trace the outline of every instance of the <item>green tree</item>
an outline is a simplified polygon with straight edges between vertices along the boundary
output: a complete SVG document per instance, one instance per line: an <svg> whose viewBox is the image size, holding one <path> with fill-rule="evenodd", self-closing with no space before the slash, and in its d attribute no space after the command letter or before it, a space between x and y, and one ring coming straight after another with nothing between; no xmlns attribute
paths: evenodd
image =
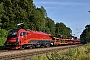
<svg viewBox="0 0 90 60"><path fill-rule="evenodd" d="M3 17L5 10L4 12L4 7L2 1L0 4L0 28L1 30L2 22L2 15Z"/></svg>
<svg viewBox="0 0 90 60"><path fill-rule="evenodd" d="M71 36L71 30L68 26L67 28L65 24L61 22L59 24L57 21L55 28L56 26L56 32L55 30L56 35L61 35L66 38Z"/></svg>
<svg viewBox="0 0 90 60"><path fill-rule="evenodd" d="M46 11L42 5L41 8L43 14L46 19L47 15Z"/></svg>
<svg viewBox="0 0 90 60"><path fill-rule="evenodd" d="M66 25L65 24L61 22L59 24L57 21L55 28L56 26L56 35L60 35L64 36Z"/></svg>
<svg viewBox="0 0 90 60"><path fill-rule="evenodd" d="M2 28L4 29L8 29L17 28L17 24L20 23L24 22L22 23L24 23L24 28L34 30L40 31L44 31L44 29L46 33L50 33L52 35L59 35L57 34L61 35L60 34L64 36L65 37L69 36L70 34L70 30L72 30L67 27L66 26L65 24L61 23L56 23L55 25L54 21L55 20L53 20L47 16L47 13L43 6L39 7L41 8L36 8L36 7L33 2L33 0L0 0L0 2L3 2L3 4L5 12L3 16L2 17L2 24L3 22Z"/></svg>
<svg viewBox="0 0 90 60"><path fill-rule="evenodd" d="M45 19L45 26L46 32L52 35L53 36L55 36L55 22L51 19L48 17Z"/></svg>
<svg viewBox="0 0 90 60"><path fill-rule="evenodd" d="M90 42L90 25L86 25L85 28L80 36L81 43L85 43Z"/></svg>
<svg viewBox="0 0 90 60"><path fill-rule="evenodd" d="M3 21L2 22L3 22L3 28L11 29L10 28L16 28L17 26L16 25L17 25L17 23L24 22L25 25L25 28L28 28L28 26L27 25L29 24L29 18L33 18L31 17L32 14L31 13L33 8L33 0L3 0L3 3L4 3L4 9L5 9L5 16L3 16ZM31 14L31 15L30 14Z"/></svg>
<svg viewBox="0 0 90 60"><path fill-rule="evenodd" d="M86 38L87 42L90 42L90 25L87 25L85 26L86 30Z"/></svg>

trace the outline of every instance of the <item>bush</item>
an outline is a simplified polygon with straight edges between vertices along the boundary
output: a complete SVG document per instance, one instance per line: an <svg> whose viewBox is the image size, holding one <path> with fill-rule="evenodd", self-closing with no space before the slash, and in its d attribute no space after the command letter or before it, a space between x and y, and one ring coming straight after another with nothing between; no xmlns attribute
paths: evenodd
<svg viewBox="0 0 90 60"><path fill-rule="evenodd" d="M0 38L0 46L4 46L4 44L6 40L6 38L2 37L4 38Z"/></svg>
<svg viewBox="0 0 90 60"><path fill-rule="evenodd" d="M61 54L57 51L55 51L55 52L49 55L47 55L45 56L49 59L47 60L64 60L65 59L64 56L60 55Z"/></svg>
<svg viewBox="0 0 90 60"><path fill-rule="evenodd" d="M7 37L8 31L9 30L1 29L0 30L0 37L2 38L3 37Z"/></svg>
<svg viewBox="0 0 90 60"><path fill-rule="evenodd" d="M79 47L69 49L69 50L62 52L56 51L53 53L43 56L41 55L42 56L37 56L33 58L30 58L30 60L90 60L90 44L87 44L87 45Z"/></svg>
<svg viewBox="0 0 90 60"><path fill-rule="evenodd" d="M8 30L2 29L0 29L0 46L3 46L6 40L8 32Z"/></svg>
<svg viewBox="0 0 90 60"><path fill-rule="evenodd" d="M89 58L90 54L90 44L86 45L88 46L85 46L81 47L83 46L72 49L70 49L67 51L62 53L62 55L66 55L64 56L68 57L69 60L90 60L90 56Z"/></svg>

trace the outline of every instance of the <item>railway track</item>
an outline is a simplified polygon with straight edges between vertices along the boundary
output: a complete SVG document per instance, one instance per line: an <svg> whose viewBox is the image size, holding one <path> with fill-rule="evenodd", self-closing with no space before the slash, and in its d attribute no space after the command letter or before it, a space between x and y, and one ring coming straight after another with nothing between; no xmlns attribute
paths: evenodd
<svg viewBox="0 0 90 60"><path fill-rule="evenodd" d="M7 50L0 50L0 53L9 51Z"/></svg>
<svg viewBox="0 0 90 60"><path fill-rule="evenodd" d="M46 48L32 49L21 50L15 51L9 51L0 53L0 60L11 60L20 58L24 58L36 55L41 54L49 53L54 51L57 50L64 50L69 48L73 48L79 46L83 46L80 44L78 45L74 45L62 46L54 47Z"/></svg>
<svg viewBox="0 0 90 60"><path fill-rule="evenodd" d="M4 52L8 52L11 51L9 52L16 51L18 50L13 50L3 49L4 50L0 50L0 54Z"/></svg>

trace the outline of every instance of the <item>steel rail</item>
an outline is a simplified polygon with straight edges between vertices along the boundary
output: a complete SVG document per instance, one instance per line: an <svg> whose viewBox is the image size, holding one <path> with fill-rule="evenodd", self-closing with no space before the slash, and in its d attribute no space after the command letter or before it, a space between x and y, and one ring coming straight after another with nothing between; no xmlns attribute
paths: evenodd
<svg viewBox="0 0 90 60"><path fill-rule="evenodd" d="M54 52L56 50L64 50L70 48L78 47L79 46L83 46L80 44L78 45L72 45L64 46L60 46L57 48L53 47L49 47L54 49L50 49L48 48L44 50L40 50L42 49L39 50L35 49L37 50L30 52L20 53L18 54L19 53L15 54L8 55L0 56L0 60L9 60L21 58L25 58L36 55L49 53L52 52ZM59 49L59 47L60 47L60 48ZM32 50L33 50L33 49L32 48ZM28 51L28 50L27 49L27 51Z"/></svg>

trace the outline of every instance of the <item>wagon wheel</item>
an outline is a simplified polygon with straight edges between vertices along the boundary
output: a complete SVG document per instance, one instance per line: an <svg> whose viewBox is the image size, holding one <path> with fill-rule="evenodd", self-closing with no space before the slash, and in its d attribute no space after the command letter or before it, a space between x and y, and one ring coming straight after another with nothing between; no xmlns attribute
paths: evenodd
<svg viewBox="0 0 90 60"><path fill-rule="evenodd" d="M32 48L35 48L35 46L34 44Z"/></svg>
<svg viewBox="0 0 90 60"><path fill-rule="evenodd" d="M50 44L46 44L46 47L50 47Z"/></svg>
<svg viewBox="0 0 90 60"><path fill-rule="evenodd" d="M21 46L20 49L21 50L25 49L25 46Z"/></svg>
<svg viewBox="0 0 90 60"><path fill-rule="evenodd" d="M42 45L41 44L41 48L44 48L46 46Z"/></svg>

